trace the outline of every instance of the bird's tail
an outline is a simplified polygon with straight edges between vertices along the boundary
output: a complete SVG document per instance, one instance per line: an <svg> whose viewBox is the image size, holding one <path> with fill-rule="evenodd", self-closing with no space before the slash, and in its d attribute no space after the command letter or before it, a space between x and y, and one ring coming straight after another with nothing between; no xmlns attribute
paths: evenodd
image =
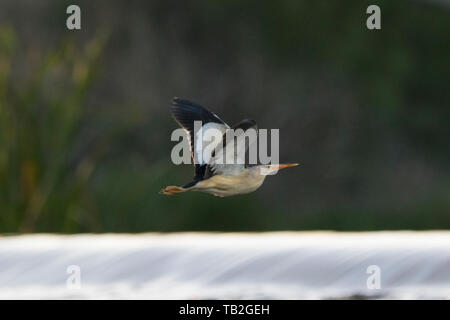
<svg viewBox="0 0 450 320"><path fill-rule="evenodd" d="M162 189L160 193L166 195L173 195L184 192L188 191L191 188L185 188L177 186L168 186L163 189Z"/></svg>

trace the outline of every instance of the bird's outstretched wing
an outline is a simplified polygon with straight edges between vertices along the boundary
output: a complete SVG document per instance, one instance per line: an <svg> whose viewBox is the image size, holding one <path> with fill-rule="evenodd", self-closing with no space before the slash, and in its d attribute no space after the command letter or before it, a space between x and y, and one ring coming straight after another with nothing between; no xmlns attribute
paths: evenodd
<svg viewBox="0 0 450 320"><path fill-rule="evenodd" d="M230 127L215 114L200 105L188 100L177 98L175 97L172 102L171 108L171 112L175 120L182 128L186 130L190 144L191 155L195 164L196 178L203 178L207 165L209 161L209 157L203 157L203 155L196 155L196 153L202 153L202 149L195 148L194 143L195 139L194 138L197 134L197 140L203 139L202 133L199 129L195 130L194 121L201 121L203 129L212 127L220 130L223 132ZM197 159L201 159L198 162Z"/></svg>
<svg viewBox="0 0 450 320"><path fill-rule="evenodd" d="M258 129L256 121L247 119L240 122L232 127L234 134L231 138L226 136L231 130L226 131L223 136L221 145L217 147L209 163L209 168L212 174L231 175L238 175L246 166L246 156L248 153L249 148L256 146L257 142Z"/></svg>

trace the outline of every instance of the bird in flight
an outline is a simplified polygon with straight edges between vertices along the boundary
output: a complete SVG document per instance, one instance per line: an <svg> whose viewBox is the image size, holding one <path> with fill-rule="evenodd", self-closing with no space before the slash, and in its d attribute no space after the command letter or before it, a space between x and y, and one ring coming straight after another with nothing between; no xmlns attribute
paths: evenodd
<svg viewBox="0 0 450 320"><path fill-rule="evenodd" d="M184 99L174 98L171 107L171 113L178 124L186 131L190 145L191 156L194 161L195 169L195 175L192 181L182 186L168 186L160 192L165 195L172 195L188 191L198 191L212 194L216 196L223 197L253 192L261 186L264 181L266 176L284 168L297 166L297 163L283 164L246 164L241 161L232 163L220 161L224 156L228 147L232 147L233 153L232 158L244 157L250 144L255 143L256 138L246 144L238 146L235 138L230 141L226 137L227 132L232 129L236 132L241 129L241 133L251 129L257 131L257 123L253 120L244 120L240 122L232 127L229 126L215 114L198 104ZM221 131L223 134L221 141L216 142L214 150L209 154L203 154L199 161L195 161L203 150L193 143L202 138L202 130L208 128L213 128ZM194 121L201 121L201 130L195 131Z"/></svg>

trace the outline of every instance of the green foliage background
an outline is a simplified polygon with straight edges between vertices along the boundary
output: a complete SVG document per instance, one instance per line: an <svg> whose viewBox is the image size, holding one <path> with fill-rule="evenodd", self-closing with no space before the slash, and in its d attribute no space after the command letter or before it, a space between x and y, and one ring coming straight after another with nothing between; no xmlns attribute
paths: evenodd
<svg viewBox="0 0 450 320"><path fill-rule="evenodd" d="M450 110L450 6L444 2L404 1L214 1L199 0L187 2L139 1L12 1L4 0L0 9L0 232L95 232L293 230L328 229L341 230L420 229L450 229L449 129ZM196 193L167 198L157 193L165 185L186 183L192 175L192 168L170 163L170 132L177 127L167 109L173 96L190 98L209 107L231 123L247 118L255 118L263 128L281 128L281 160L301 162L302 166L269 178L261 189L253 194L222 199ZM66 6L74 3L82 7L82 31L70 31L65 28ZM378 4L382 11L382 31L368 31L365 25L368 4Z"/></svg>

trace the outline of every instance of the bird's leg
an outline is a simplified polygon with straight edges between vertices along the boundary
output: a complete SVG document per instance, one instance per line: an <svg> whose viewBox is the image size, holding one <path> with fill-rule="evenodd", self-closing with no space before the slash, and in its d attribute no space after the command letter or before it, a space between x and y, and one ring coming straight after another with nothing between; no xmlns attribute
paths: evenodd
<svg viewBox="0 0 450 320"><path fill-rule="evenodd" d="M184 192L190 190L188 189L176 186L168 186L162 190L161 191L162 194L167 195L172 195Z"/></svg>

